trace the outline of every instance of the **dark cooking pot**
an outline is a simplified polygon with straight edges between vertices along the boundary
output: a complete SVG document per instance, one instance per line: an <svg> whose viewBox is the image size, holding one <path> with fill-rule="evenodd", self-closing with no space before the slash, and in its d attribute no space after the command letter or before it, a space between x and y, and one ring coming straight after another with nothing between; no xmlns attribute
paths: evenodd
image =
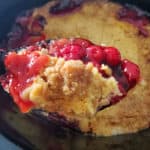
<svg viewBox="0 0 150 150"><path fill-rule="evenodd" d="M3 92L2 88L0 87L0 102L0 131L14 142L20 145L26 149L59 150L97 150L102 149L107 150L111 150L115 149L120 150L124 149L135 150L145 150L150 149L150 130L148 129L135 134L122 135L118 136L108 137L95 137L85 136L81 134L62 127L62 129L55 124L51 123L47 124L47 121L42 120L35 116L28 116L20 114L16 108L12 106L11 98L7 94ZM47 2L49 0L32 0L28 1L22 0L6 0L0 2L0 40L4 38L6 34L10 29L17 15L24 10L39 6ZM134 4L138 6L147 11L150 11L150 0L114 0L123 3L127 3Z"/></svg>

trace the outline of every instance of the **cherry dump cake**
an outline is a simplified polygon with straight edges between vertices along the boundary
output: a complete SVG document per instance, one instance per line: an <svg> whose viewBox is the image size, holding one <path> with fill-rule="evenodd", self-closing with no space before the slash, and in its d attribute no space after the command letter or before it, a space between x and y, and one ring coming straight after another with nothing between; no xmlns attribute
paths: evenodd
<svg viewBox="0 0 150 150"><path fill-rule="evenodd" d="M122 98L126 96L128 91L136 85L140 77L140 71L138 66L129 60L122 59L119 51L115 47L98 46L87 40L77 38L73 39L64 39L54 40L48 43L45 42L44 47L41 45L30 46L22 49L17 52L10 52L5 56L4 61L6 72L6 74L1 76L1 83L5 90L9 92L13 98L15 103L17 104L22 112L26 113L33 109L41 109L47 112L56 112L60 115L65 116L71 122L72 118L76 120L81 119L79 125L83 123L82 118L90 120L100 111L119 102ZM90 127L86 132L91 131Z"/></svg>
<svg viewBox="0 0 150 150"><path fill-rule="evenodd" d="M22 112L27 112L34 109L43 109L45 115L51 114L52 117L61 120L60 118L65 118L66 122L75 123L82 132L90 132L97 135L112 135L137 132L142 129L149 128L150 122L150 70L150 49L149 45L150 41L150 20L146 13L136 8L128 6L123 6L119 4L105 0L86 1L68 0L63 3L56 1L52 1L41 7L28 11L23 15L18 17L12 31L8 34L8 38L6 48L10 49L22 46L25 47L16 52L10 52L5 57L5 65L7 73L1 76L1 82L5 90L11 94ZM48 42L42 42L38 45L34 46L27 46L39 41L48 39L58 39ZM22 62L19 65L18 61Z"/></svg>

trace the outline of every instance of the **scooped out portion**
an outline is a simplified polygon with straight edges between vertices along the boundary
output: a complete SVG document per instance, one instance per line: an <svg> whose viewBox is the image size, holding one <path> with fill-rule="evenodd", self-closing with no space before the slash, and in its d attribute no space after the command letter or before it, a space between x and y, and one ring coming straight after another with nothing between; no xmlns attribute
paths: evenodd
<svg viewBox="0 0 150 150"><path fill-rule="evenodd" d="M26 113L33 109L41 109L47 112L56 112L61 115L66 116L68 115L86 118L94 116L97 112L122 100L129 90L135 86L139 80L140 76L140 71L138 66L129 60L122 59L119 50L113 47L108 47L100 45L97 45L87 40L79 38L74 38L70 39L61 39L48 42L43 41L39 44L20 49L18 52L9 52L5 57L4 61L6 73L2 75L0 80L3 87L13 98L15 102L23 113Z"/></svg>

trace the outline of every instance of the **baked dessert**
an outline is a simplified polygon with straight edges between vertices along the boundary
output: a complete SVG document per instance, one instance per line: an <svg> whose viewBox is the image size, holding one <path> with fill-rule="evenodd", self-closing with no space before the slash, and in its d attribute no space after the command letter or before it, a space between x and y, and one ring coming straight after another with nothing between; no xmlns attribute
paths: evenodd
<svg viewBox="0 0 150 150"><path fill-rule="evenodd" d="M121 59L121 56L119 52L116 48L96 45L91 42L84 39L74 38L76 39L61 39L42 44L38 46L30 46L22 49L17 52L10 52L5 56L4 61L6 71L5 75L1 75L1 83L4 89L13 97L14 101L19 107L22 112L26 113L34 109L40 109L49 113L56 113L61 116L63 116L70 122L77 122L80 130L82 131L95 133L89 123L96 115L100 111L111 105L115 104L125 97L128 91L136 85L140 77L140 71L138 66L130 61L125 59Z"/></svg>
<svg viewBox="0 0 150 150"><path fill-rule="evenodd" d="M150 39L149 35L150 29L149 18L140 10L130 7L125 7L113 2L105 1L88 1L80 5L74 1L68 1L70 4L62 5L54 1L48 3L44 6L35 9L31 12L26 13L25 15L17 18L14 28L10 34L8 39L7 48L17 47L24 45L29 45L37 41L45 39L54 39L61 38L80 37L89 40L96 44L102 44L109 46L117 47L121 54L122 58L126 58L139 66L141 74L140 80L137 85L128 92L127 96L125 96L117 103L108 107L109 103L105 101L101 106L99 111L92 118L88 112L89 119L82 117L77 118L69 116L65 117L67 121L75 122L83 132L91 132L97 135L106 135L104 136L119 134L135 132L145 128L149 128L150 122L150 103L149 99L150 93L150 83L149 74L150 63L149 65L150 57L150 52L149 43ZM54 115L54 117L64 117L62 113L61 115ZM106 67L107 69L111 69Z"/></svg>

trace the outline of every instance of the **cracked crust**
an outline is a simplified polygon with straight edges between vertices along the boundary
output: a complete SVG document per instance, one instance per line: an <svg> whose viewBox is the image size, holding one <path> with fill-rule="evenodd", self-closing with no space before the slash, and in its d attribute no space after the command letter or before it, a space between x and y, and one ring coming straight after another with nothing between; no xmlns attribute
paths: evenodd
<svg viewBox="0 0 150 150"><path fill-rule="evenodd" d="M67 120L71 121L78 120L80 130L86 132L92 131L91 132L97 135L102 135L107 136L119 134L136 132L142 129L149 127L150 123L150 99L149 101L150 93L150 70L149 72L150 64L150 37L145 37L138 35L138 29L133 25L126 22L120 21L116 19L116 12L122 7L119 5L114 3L102 1L96 1L94 2L89 2L84 4L78 9L66 14L61 15L53 15L49 13L49 9L53 4L53 2L50 2L44 6L39 8L34 9L32 16L33 20L37 16L42 16L46 19L47 23L44 28L44 33L46 33L46 39L53 39L63 37L67 38L74 37L80 37L91 40L93 42L98 44L102 43L107 45L111 45L120 49L122 56L138 64L141 70L141 80L139 84L129 92L127 96L123 100L118 103L99 112L92 118L85 118L68 115L66 116ZM150 33L150 23L146 27Z"/></svg>

